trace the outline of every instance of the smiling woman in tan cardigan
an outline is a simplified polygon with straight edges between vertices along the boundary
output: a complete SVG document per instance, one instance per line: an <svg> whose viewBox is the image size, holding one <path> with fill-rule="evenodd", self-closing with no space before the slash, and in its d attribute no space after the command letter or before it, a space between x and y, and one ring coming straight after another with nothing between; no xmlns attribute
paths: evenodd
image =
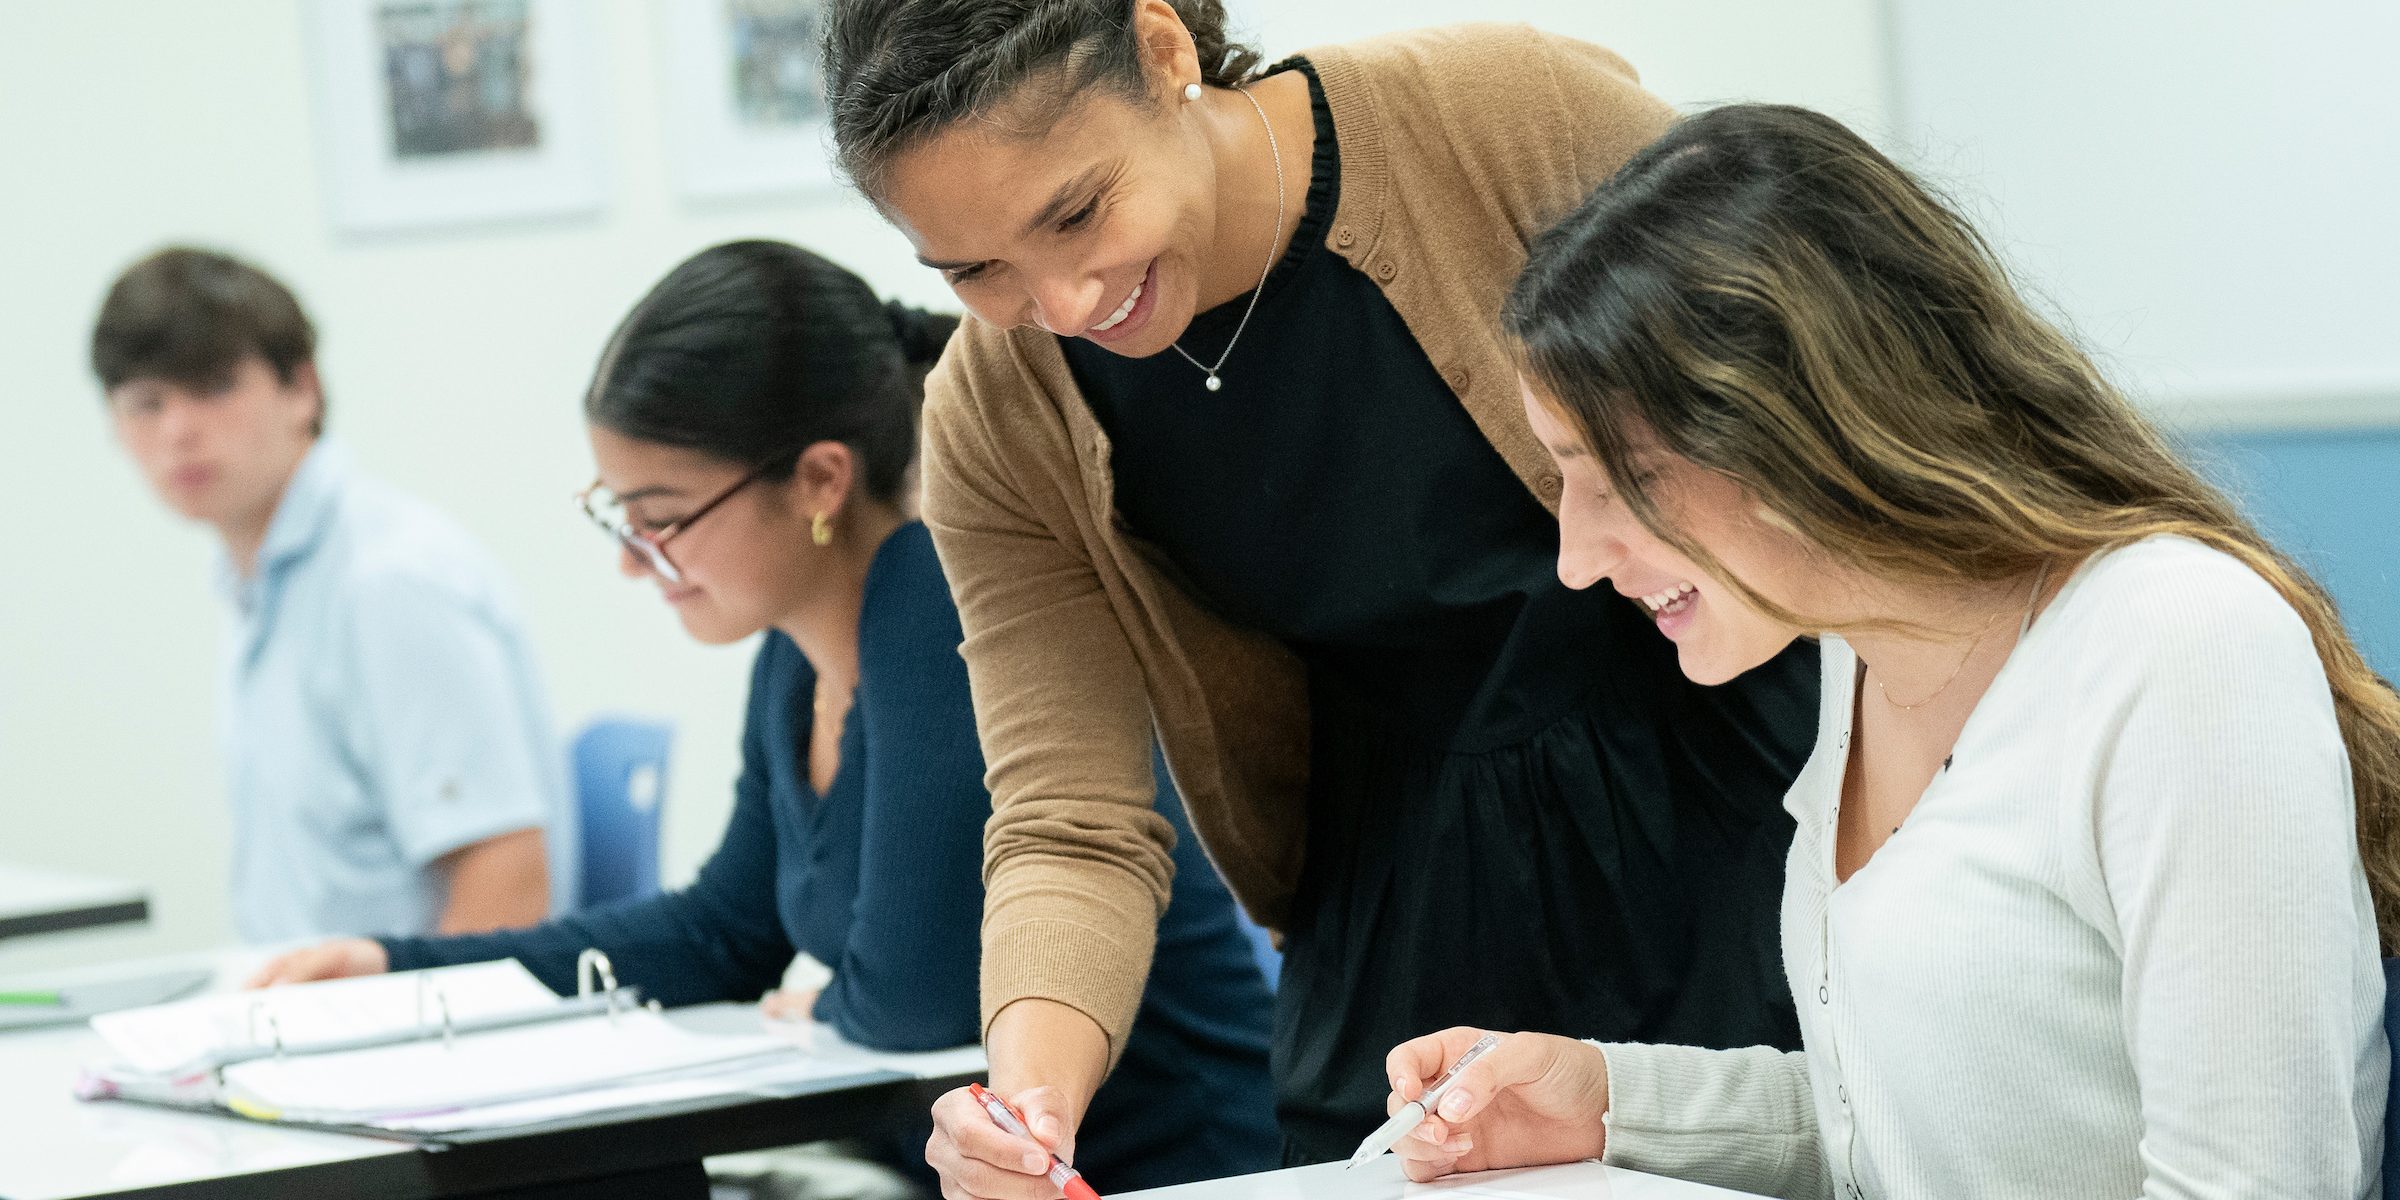
<svg viewBox="0 0 2400 1200"><path fill-rule="evenodd" d="M1791 828L1778 803L1812 733L1815 659L1804 648L1718 690L1688 685L1636 603L1566 590L1555 577L1557 477L1527 429L1496 313L1531 239L1667 125L1671 114L1610 51L1517 26L1460 26L1311 51L1270 69L1226 39L1214 0L838 0L828 11L827 84L845 167L973 313L927 386L925 514L957 596L996 812L988 829L982 999L994 1081L1063 1150L1134 1016L1169 875L1168 829L1151 814L1150 744L1161 742L1200 841L1253 915L1285 936L1274 1053L1287 1160L1338 1157L1382 1116L1384 1049L1425 1029L1465 1022L1712 1046L1795 1045L1772 919ZM1029 1147L955 1095L940 1102L930 1157L956 1197L1055 1197Z"/></svg>

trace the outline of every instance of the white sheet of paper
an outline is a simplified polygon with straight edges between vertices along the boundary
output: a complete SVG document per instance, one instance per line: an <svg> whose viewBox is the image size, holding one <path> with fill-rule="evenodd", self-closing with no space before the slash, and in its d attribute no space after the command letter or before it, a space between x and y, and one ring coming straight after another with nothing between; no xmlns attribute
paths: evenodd
<svg viewBox="0 0 2400 1200"><path fill-rule="evenodd" d="M1426 1184L1406 1184L1402 1200L1714 1200L1734 1198L1743 1194L1699 1184L1636 1173L1590 1161L1456 1176Z"/></svg>
<svg viewBox="0 0 2400 1200"><path fill-rule="evenodd" d="M1387 1155L1351 1171L1338 1162L1111 1196L1113 1200L1740 1200L1743 1194L1695 1183L1646 1175L1590 1161L1450 1177L1427 1185L1407 1181L1396 1157ZM1094 1179L1093 1186L1105 1188L1107 1181Z"/></svg>

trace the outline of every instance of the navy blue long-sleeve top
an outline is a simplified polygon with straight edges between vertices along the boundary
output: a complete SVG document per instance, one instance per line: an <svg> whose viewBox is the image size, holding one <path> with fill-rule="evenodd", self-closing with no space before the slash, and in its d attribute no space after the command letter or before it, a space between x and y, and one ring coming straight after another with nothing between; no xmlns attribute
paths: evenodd
<svg viewBox="0 0 2400 1200"><path fill-rule="evenodd" d="M769 631L754 663L736 802L723 842L688 888L494 934L383 940L395 971L514 956L554 991L572 992L576 958L588 946L608 953L618 980L669 1006L756 997L774 987L798 950L832 967L813 1015L859 1045L896 1051L942 1048L976 1041L983 826L991 812L954 607L926 529L911 522L881 546L867 576L860 628L860 675L833 785L820 796L807 776L815 671L788 636ZM1222 883L1203 857L1162 769L1157 807L1178 830L1175 882L1142 1006L1118 1067L1096 1098L1079 1133L1078 1163L1100 1186L1123 1191L1270 1168L1278 1161L1267 1059L1271 1000ZM870 1140L893 1163L924 1179L922 1125Z"/></svg>

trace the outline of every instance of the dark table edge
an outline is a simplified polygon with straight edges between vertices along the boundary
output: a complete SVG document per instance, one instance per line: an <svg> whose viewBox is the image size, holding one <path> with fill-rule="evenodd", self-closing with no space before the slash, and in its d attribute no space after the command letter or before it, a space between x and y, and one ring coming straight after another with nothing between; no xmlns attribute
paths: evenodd
<svg viewBox="0 0 2400 1200"><path fill-rule="evenodd" d="M0 918L0 942L18 937L122 924L146 922L149 915L147 898L90 907Z"/></svg>

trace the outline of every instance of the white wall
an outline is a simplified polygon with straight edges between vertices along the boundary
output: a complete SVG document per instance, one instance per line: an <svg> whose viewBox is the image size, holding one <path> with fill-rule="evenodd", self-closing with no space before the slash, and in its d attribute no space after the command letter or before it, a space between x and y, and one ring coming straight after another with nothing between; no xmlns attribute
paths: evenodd
<svg viewBox="0 0 2400 1200"><path fill-rule="evenodd" d="M320 197L298 4L81 0L10 6L12 61L0 80L0 356L6 370L7 567L0 581L0 859L83 869L147 881L155 893L150 927L0 945L0 969L217 943L231 936L223 890L227 838L212 715L217 623L204 534L165 515L112 448L83 358L90 318L107 283L126 262L162 242L192 240L252 256L293 284L320 324L334 430L365 466L453 512L513 567L565 723L611 708L667 714L679 723L666 855L669 877L684 878L714 844L728 808L747 649L697 649L647 591L616 579L607 544L574 513L568 496L590 476L576 404L596 347L630 300L679 258L719 239L764 235L804 242L920 303L947 298L899 238L848 197L694 210L673 195L662 160L656 10L647 0L604 0L615 195L599 219L361 241L334 238ZM1523 20L1607 43L1633 60L1653 88L1679 103L1754 97L1811 103L1879 129L1886 110L1874 0L1693 0L1640 4L1577 0L1235 1L1236 14L1272 55L1365 33L1466 18Z"/></svg>
<svg viewBox="0 0 2400 1200"><path fill-rule="evenodd" d="M1893 0L1892 27L1904 136L1930 171L1959 181L1978 223L2067 316L2118 379L2164 418L2188 425L2400 424L2400 237L2392 231L2393 194L2400 189L2400 79L2388 56L2400 33L2400 7L2387 0L2300 0L2270 5L2189 5L2166 0L2022 0L2005 6L1938 0Z"/></svg>
<svg viewBox="0 0 2400 1200"><path fill-rule="evenodd" d="M1237 31L1274 56L1369 34L1453 21L1519 21L1604 44L1630 60L1651 89L1681 105L1747 100L1799 103L1823 110L1879 133L1889 111L1880 0L1306 0L1226 0Z"/></svg>

